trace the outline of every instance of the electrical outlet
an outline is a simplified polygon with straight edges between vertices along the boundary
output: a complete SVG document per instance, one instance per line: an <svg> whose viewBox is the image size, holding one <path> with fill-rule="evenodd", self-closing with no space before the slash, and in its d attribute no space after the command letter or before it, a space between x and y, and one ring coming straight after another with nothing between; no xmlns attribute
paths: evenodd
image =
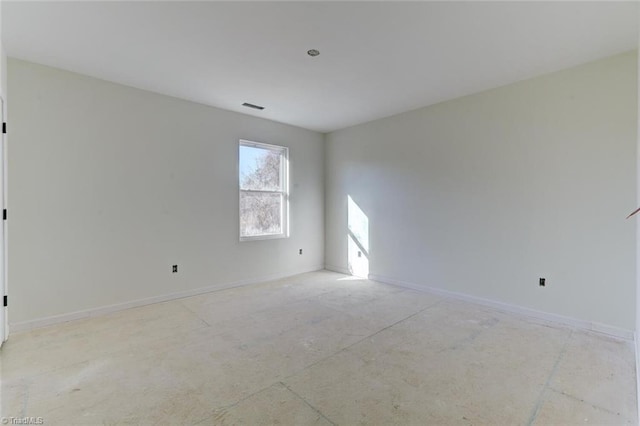
<svg viewBox="0 0 640 426"><path fill-rule="evenodd" d="M178 265L173 265L172 268L172 273L177 273L178 271Z"/></svg>
<svg viewBox="0 0 640 426"><path fill-rule="evenodd" d="M541 277L540 279L539 277L539 286L541 287L545 287L546 285L546 279Z"/></svg>
<svg viewBox="0 0 640 426"><path fill-rule="evenodd" d="M303 253L303 249L299 249L299 254L302 255Z"/></svg>
<svg viewBox="0 0 640 426"><path fill-rule="evenodd" d="M358 256L359 258L362 257L362 252L360 251L358 251Z"/></svg>

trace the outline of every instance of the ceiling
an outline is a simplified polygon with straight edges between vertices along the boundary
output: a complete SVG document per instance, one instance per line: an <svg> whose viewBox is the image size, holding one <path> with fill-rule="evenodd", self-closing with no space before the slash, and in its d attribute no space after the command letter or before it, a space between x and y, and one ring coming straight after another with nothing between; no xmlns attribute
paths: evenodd
<svg viewBox="0 0 640 426"><path fill-rule="evenodd" d="M634 2L270 2L23 2L2 1L3 42L9 56L56 67L155 92L323 132L327 132L551 72L637 48L638 44L638 5ZM263 111L251 110L241 106L244 101L266 107ZM318 57L307 56L309 48L321 51Z"/></svg>

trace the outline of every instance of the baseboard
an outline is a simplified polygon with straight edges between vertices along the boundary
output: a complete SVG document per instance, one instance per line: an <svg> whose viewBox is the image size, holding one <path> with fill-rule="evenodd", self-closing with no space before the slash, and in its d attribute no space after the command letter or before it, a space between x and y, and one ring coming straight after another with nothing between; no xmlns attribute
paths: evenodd
<svg viewBox="0 0 640 426"><path fill-rule="evenodd" d="M398 280L380 275L370 274L369 279L380 282L414 290L433 294L445 297L490 307L497 310L517 314L536 319L541 321L565 325L579 329L591 331L631 341L634 340L634 332L629 330L619 328L595 322L587 321L536 310L516 305L509 304L466 294L436 288Z"/></svg>
<svg viewBox="0 0 640 426"><path fill-rule="evenodd" d="M335 272L342 273L348 275L352 275L351 271L350 271L346 268L341 267L333 265L325 264L324 269Z"/></svg>
<svg viewBox="0 0 640 426"><path fill-rule="evenodd" d="M20 332L85 318L95 317L137 307L179 299L222 290L238 287L257 284L293 276L305 273L323 270L324 265L304 269L272 274L256 278L242 280L193 289L126 302L84 310L27 321L12 323L11 328L12 333Z"/></svg>
<svg viewBox="0 0 640 426"><path fill-rule="evenodd" d="M344 268L333 265L325 265L305 269L288 271L283 273L270 274L265 276L193 289L90 309L32 320L8 324L11 328L12 333L20 332L80 319L99 316L127 309L184 298L231 288L257 284L289 277L303 273L312 272L324 269L344 274L351 275L349 271ZM371 274L368 279L388 284L490 307L502 311L521 315L552 323L557 323L577 328L600 333L628 340L635 340L636 347L637 361L640 365L637 336L631 331L597 323L554 314L461 293L436 288L399 280L375 274ZM640 387L640 376L638 382Z"/></svg>
<svg viewBox="0 0 640 426"><path fill-rule="evenodd" d="M636 379L637 385L636 389L637 403L638 418L640 419L640 353L639 351L640 347L638 341L638 332L634 333L635 350L636 368Z"/></svg>

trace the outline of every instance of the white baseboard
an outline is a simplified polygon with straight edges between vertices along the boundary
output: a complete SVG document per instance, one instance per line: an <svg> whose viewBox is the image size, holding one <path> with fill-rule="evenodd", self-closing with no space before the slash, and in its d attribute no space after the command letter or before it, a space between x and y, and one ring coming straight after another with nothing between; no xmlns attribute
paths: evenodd
<svg viewBox="0 0 640 426"><path fill-rule="evenodd" d="M370 274L369 279L380 282L414 290L428 293L490 307L500 311L518 314L546 322L565 325L580 329L596 332L631 341L634 340L634 332L632 331L603 324L564 316L532 309L520 306L492 300L470 295L417 284L398 280L383 276Z"/></svg>
<svg viewBox="0 0 640 426"><path fill-rule="evenodd" d="M262 277L242 280L193 289L90 309L64 314L10 324L12 333L24 331L79 319L99 316L123 310L222 290L242 286L257 284L300 274L324 269L345 274L352 275L347 269L333 265L325 265L311 268L267 275ZM634 340L638 348L638 339L634 337L634 332L628 330L597 323L554 314L469 295L403 281L379 275L371 274L368 279L388 284L490 307L501 311L518 314L548 322L561 324L629 340ZM640 367L640 357L637 361ZM640 355L637 349L635 354ZM638 382L640 387L640 376Z"/></svg>
<svg viewBox="0 0 640 426"><path fill-rule="evenodd" d="M636 380L637 384L636 388L637 404L638 417L640 420L640 354L639 349L640 351L640 346L638 340L639 335L637 330L634 334L635 347L636 369Z"/></svg>
<svg viewBox="0 0 640 426"><path fill-rule="evenodd" d="M342 273L348 275L352 275L351 271L350 271L346 268L340 267L338 266L325 264L324 269L335 272Z"/></svg>
<svg viewBox="0 0 640 426"><path fill-rule="evenodd" d="M189 297L212 292L238 287L257 284L298 275L299 274L323 270L325 266L318 266L310 268L290 271L282 273L271 274L265 276L209 286L167 294L94 308L27 321L12 323L11 328L12 333L20 332L85 318L95 317L132 308Z"/></svg>

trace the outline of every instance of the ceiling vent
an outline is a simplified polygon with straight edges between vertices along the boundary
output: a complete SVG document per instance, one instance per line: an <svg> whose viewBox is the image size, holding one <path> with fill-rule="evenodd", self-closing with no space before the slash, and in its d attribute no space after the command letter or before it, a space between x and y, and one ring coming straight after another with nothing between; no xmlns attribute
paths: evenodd
<svg viewBox="0 0 640 426"><path fill-rule="evenodd" d="M260 110L264 110L265 108L266 107L255 105L256 104L246 103L246 102L241 105L243 106L254 109Z"/></svg>

